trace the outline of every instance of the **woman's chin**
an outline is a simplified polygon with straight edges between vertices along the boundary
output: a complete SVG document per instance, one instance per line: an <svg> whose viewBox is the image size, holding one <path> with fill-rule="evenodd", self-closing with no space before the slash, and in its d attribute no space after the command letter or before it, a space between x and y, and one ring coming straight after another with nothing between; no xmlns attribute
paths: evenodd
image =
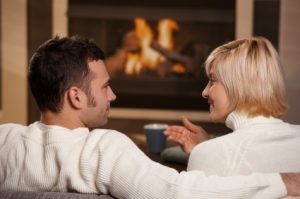
<svg viewBox="0 0 300 199"><path fill-rule="evenodd" d="M213 114L208 115L210 116L210 120L213 122L218 123L222 123L226 120L222 117L219 117Z"/></svg>

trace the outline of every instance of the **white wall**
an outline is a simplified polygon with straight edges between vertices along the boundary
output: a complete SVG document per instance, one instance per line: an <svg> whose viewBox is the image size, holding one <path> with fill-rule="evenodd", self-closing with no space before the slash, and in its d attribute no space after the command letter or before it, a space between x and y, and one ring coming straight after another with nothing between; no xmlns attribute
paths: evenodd
<svg viewBox="0 0 300 199"><path fill-rule="evenodd" d="M0 123L13 122L23 124L27 124L27 53L27 15L26 11L27 7L27 0L1 0L1 50L1 60L2 80L1 84L2 88L2 108L0 111Z"/></svg>
<svg viewBox="0 0 300 199"><path fill-rule="evenodd" d="M52 16L52 30L53 28L52 35L55 36L67 36L68 34L68 18L67 14L68 6L68 0L52 0L52 7L53 11Z"/></svg>
<svg viewBox="0 0 300 199"><path fill-rule="evenodd" d="M279 52L283 66L285 71L287 83L287 89L290 107L284 119L289 122L296 123L300 124L300 21L299 23L300 15L300 0L281 0L280 21L280 25Z"/></svg>
<svg viewBox="0 0 300 199"><path fill-rule="evenodd" d="M0 109L0 124L10 122L22 124L26 125L27 123L28 112L27 95L27 74L28 60L27 55L28 51L27 46L27 0L1 0L1 54L1 60L2 80L1 84L2 98L2 109ZM67 34L67 10L68 0L52 0L53 10L53 35L66 36Z"/></svg>
<svg viewBox="0 0 300 199"><path fill-rule="evenodd" d="M253 14L254 4L254 0L236 0L235 20L236 21L235 30L235 39L241 39L251 37L253 33Z"/></svg>

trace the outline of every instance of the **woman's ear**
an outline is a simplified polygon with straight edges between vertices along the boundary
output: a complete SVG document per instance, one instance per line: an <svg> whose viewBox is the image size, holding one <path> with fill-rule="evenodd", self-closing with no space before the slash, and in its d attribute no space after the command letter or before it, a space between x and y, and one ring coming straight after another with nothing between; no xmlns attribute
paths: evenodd
<svg viewBox="0 0 300 199"><path fill-rule="evenodd" d="M84 92L79 88L75 86L74 86L70 88L69 89L67 92L67 96L71 106L77 109L81 109L83 106L86 100L86 97Z"/></svg>

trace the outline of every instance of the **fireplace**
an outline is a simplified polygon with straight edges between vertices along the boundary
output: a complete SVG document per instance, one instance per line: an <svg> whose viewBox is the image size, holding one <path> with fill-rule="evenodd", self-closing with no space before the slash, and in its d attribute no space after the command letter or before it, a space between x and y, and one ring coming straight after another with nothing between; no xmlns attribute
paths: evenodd
<svg viewBox="0 0 300 199"><path fill-rule="evenodd" d="M120 0L101 1L93 0L86 1L69 0L69 35L80 34L93 38L96 42L106 53L105 61L112 79L111 84L118 97L117 101L113 103L113 107L154 109L199 110L208 110L207 102L201 96L201 92L207 83L207 79L203 67L204 61L210 52L217 46L223 43L234 39L234 0L230 0L219 2L218 0L196 1L185 1L173 0L168 4L164 1L154 0L150 2L136 1L125 2Z"/></svg>

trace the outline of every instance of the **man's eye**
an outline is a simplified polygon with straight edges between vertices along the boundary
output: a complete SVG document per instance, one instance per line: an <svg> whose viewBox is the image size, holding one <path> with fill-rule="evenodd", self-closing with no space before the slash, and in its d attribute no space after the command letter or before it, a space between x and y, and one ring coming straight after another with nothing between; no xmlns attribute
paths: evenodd
<svg viewBox="0 0 300 199"><path fill-rule="evenodd" d="M102 87L107 88L111 85L108 83L106 84Z"/></svg>

